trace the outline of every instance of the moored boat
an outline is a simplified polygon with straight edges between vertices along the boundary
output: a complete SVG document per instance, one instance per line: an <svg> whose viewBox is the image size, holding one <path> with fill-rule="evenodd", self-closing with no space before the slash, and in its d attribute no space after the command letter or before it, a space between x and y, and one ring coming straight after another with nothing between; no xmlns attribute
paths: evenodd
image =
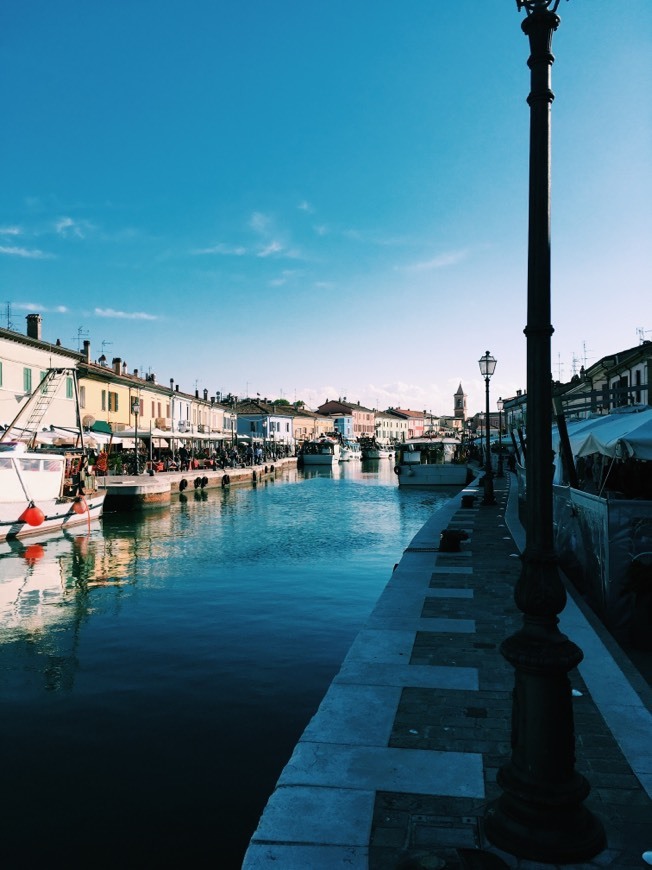
<svg viewBox="0 0 652 870"><path fill-rule="evenodd" d="M304 465L332 465L334 461L338 461L340 457L340 445L338 441L326 436L304 442L299 457Z"/></svg>
<svg viewBox="0 0 652 870"><path fill-rule="evenodd" d="M361 459L382 459L392 457L392 451L388 448L378 443L375 438L361 438L360 441Z"/></svg>
<svg viewBox="0 0 652 870"><path fill-rule="evenodd" d="M457 439L447 438L418 438L397 445L395 471L400 486L444 486L465 485L472 476L466 463L461 459L460 452L461 444Z"/></svg>
<svg viewBox="0 0 652 870"><path fill-rule="evenodd" d="M339 461L341 462L361 459L360 445L356 442L351 441L343 438L340 443L340 450Z"/></svg>
<svg viewBox="0 0 652 870"><path fill-rule="evenodd" d="M86 493L84 486L84 473L85 457L81 452L67 455L41 450L29 451L24 443L8 442L0 444L0 540L19 538L88 523L102 515L105 492L90 491Z"/></svg>
<svg viewBox="0 0 652 870"><path fill-rule="evenodd" d="M80 413L79 395L75 369L50 369L45 372L39 385L0 436L0 540L8 540L30 536L90 523L101 516L106 493L95 490L94 477L88 475L88 458L84 443L84 435ZM63 375L68 376L73 385L78 432L76 438L77 446L66 448L38 448L34 447L39 426L63 381ZM21 428L20 421L26 417L25 427Z"/></svg>

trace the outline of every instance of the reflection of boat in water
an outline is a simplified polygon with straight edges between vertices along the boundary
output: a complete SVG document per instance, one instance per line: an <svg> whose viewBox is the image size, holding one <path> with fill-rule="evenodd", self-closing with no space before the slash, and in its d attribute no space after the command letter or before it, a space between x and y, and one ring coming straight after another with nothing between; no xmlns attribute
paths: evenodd
<svg viewBox="0 0 652 870"><path fill-rule="evenodd" d="M311 465L332 465L332 462L340 460L340 443L335 439L324 437L316 439L304 442L300 454L300 458L304 466Z"/></svg>
<svg viewBox="0 0 652 870"><path fill-rule="evenodd" d="M421 438L408 441L397 445L395 471L400 486L443 486L464 485L473 477L466 464L457 460L460 443L457 439L447 438Z"/></svg>
<svg viewBox="0 0 652 870"><path fill-rule="evenodd" d="M105 493L92 489L94 477L87 477L87 458L79 409L79 401L75 370L51 369L46 372L37 388L22 407L12 422L0 435L0 540L23 537L82 524L88 524L102 514ZM66 450L51 448L28 449L28 444L34 440L43 417L61 385L67 378L73 384L79 431L77 438L78 446ZM18 426L22 417L26 418L25 429Z"/></svg>

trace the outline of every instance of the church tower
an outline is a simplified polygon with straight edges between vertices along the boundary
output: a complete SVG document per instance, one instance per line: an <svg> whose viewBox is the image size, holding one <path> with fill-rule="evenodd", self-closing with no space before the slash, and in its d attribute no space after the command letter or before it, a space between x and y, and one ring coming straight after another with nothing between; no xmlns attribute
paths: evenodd
<svg viewBox="0 0 652 870"><path fill-rule="evenodd" d="M467 395L463 392L461 382L454 396L454 418L463 422L466 418L467 404Z"/></svg>

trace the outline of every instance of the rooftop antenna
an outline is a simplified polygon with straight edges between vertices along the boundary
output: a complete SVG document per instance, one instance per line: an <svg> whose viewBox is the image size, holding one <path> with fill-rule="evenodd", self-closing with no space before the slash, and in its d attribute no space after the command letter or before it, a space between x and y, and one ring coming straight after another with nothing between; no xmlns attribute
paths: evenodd
<svg viewBox="0 0 652 870"><path fill-rule="evenodd" d="M652 330L646 330L642 327L640 327L636 329L637 334L639 338L639 344L643 344L645 341L645 335L651 332L652 332Z"/></svg>
<svg viewBox="0 0 652 870"><path fill-rule="evenodd" d="M578 364L580 361L578 357L573 352L572 363L572 375L574 376L579 373L578 372Z"/></svg>
<svg viewBox="0 0 652 870"><path fill-rule="evenodd" d="M563 366L561 362L561 355L562 354L558 353L558 361L557 365L558 369L558 381L561 382L562 378Z"/></svg>
<svg viewBox="0 0 652 870"><path fill-rule="evenodd" d="M77 331L77 335L73 336L73 340L77 340L77 351L80 352L81 350L82 340L89 336L89 331L81 326L79 326Z"/></svg>
<svg viewBox="0 0 652 870"><path fill-rule="evenodd" d="M584 341L583 344L583 365L586 370L588 357L587 354L587 348L586 341Z"/></svg>
<svg viewBox="0 0 652 870"><path fill-rule="evenodd" d="M9 331L14 329L13 323L11 319L11 302L7 300L6 305L6 317L7 325L6 327Z"/></svg>
<svg viewBox="0 0 652 870"><path fill-rule="evenodd" d="M105 347L108 345L112 345L113 343L112 341L102 340L101 345L102 355L104 355Z"/></svg>

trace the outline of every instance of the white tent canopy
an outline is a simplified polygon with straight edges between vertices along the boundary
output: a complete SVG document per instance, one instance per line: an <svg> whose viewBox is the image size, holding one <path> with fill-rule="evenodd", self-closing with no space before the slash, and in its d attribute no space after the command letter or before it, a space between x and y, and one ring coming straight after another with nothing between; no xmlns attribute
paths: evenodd
<svg viewBox="0 0 652 870"><path fill-rule="evenodd" d="M638 406L619 410L606 415L567 424L572 454L577 457L599 453L610 457L629 458L652 461L652 409L647 406ZM555 450L559 451L559 436L556 432L553 439Z"/></svg>

